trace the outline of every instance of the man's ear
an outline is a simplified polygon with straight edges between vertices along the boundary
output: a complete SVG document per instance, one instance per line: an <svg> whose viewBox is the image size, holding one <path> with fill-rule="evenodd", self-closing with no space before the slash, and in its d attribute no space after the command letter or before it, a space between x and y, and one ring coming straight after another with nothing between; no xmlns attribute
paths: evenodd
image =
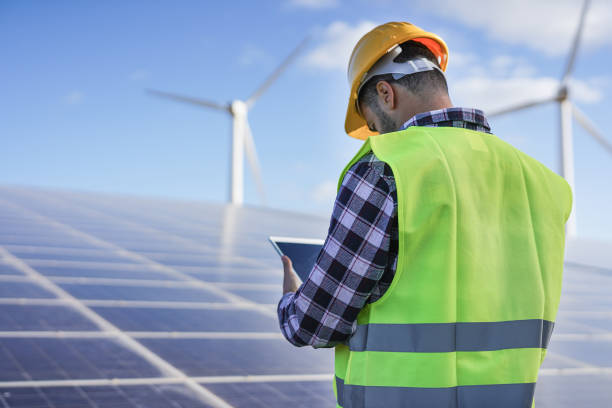
<svg viewBox="0 0 612 408"><path fill-rule="evenodd" d="M387 81L381 80L376 85L376 89L378 96L379 102L381 106L386 108L386 110L391 110L395 109L396 105L396 96L393 87Z"/></svg>

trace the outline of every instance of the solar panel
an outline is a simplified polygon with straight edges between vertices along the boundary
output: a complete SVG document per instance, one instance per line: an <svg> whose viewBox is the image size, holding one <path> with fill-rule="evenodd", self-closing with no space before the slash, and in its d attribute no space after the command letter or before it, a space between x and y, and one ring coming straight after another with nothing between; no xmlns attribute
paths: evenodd
<svg viewBox="0 0 612 408"><path fill-rule="evenodd" d="M191 305L181 304L177 305L165 304L166 307L158 306L154 308L97 307L93 307L95 311L121 329L127 331L154 331L177 332L261 332L276 333L279 325L270 318L258 312L246 308L229 310L224 310L218 307L211 311L207 304L200 308L194 303L193 308L189 309Z"/></svg>
<svg viewBox="0 0 612 408"><path fill-rule="evenodd" d="M281 261L267 241L268 235L325 237L329 220L319 217L269 209L119 196L0 187L0 407L335 407L332 390L333 352L327 349L294 348L280 335L275 309L281 290ZM610 248L601 243L569 242L560 312L536 390L537 407L603 406L612 399L612 261Z"/></svg>
<svg viewBox="0 0 612 408"><path fill-rule="evenodd" d="M4 407L23 408L64 407L95 408L192 408L199 408L209 406L190 396L187 388L180 385L138 385L126 387L113 386L61 387L17 388L0 389L0 405Z"/></svg>
<svg viewBox="0 0 612 408"><path fill-rule="evenodd" d="M95 324L68 306L59 304L52 304L48 302L42 304L24 304L24 302L32 303L31 299L13 298L0 298L0 331L4 332L17 331L61 331L96 330ZM0 286L3 286L5 282L1 282ZM13 304L8 303L11 300Z"/></svg>

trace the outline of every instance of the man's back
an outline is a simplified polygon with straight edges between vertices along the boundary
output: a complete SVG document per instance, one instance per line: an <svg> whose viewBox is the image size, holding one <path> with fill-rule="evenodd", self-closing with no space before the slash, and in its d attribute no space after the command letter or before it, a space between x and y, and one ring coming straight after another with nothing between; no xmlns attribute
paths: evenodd
<svg viewBox="0 0 612 408"><path fill-rule="evenodd" d="M440 320L489 320L489 312L533 315L535 304L526 305L528 298L543 301L541 282L562 271L565 221L571 208L571 193L565 180L534 159L504 142L495 135L454 128L410 128L405 131L370 137L370 145L379 158L392 166L398 192L398 216L404 224L399 238L407 262L414 268L420 265L426 270L436 271L445 258L446 278L454 276L460 286L448 288L471 301L475 295L488 305L487 309L472 310L458 298L458 315L448 316L448 308L440 308L429 296L418 301L428 304L427 321L438 314ZM510 287L524 295L513 300L507 296ZM556 310L557 304L548 299L546 306ZM412 316L416 323L422 318ZM456 295L449 292L450 300ZM411 296L423 296L414 292ZM469 281L475 286L466 286Z"/></svg>
<svg viewBox="0 0 612 408"><path fill-rule="evenodd" d="M571 206L571 193L566 182L540 163L492 135L463 129L414 127L403 131L372 136L357 157L370 147L377 157L391 166L396 181L398 198L399 250L397 269L392 285L381 299L366 306L358 315L358 328L347 346L337 346L337 374L345 406L379 406L383 394L391 407L398 398L405 401L426 396L433 401L461 401L460 406L487 406L492 392L506 394L510 406L528 406L558 306L563 262L564 228ZM396 390L397 396L380 390ZM415 389L422 393L414 397Z"/></svg>

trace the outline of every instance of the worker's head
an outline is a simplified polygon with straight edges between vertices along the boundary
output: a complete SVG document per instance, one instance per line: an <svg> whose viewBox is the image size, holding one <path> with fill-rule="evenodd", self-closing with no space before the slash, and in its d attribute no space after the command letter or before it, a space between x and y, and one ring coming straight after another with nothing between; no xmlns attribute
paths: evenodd
<svg viewBox="0 0 612 408"><path fill-rule="evenodd" d="M438 95L445 96L449 104L445 80L442 73L446 69L448 58L448 48L441 38L408 22L391 22L376 27L364 35L355 46L350 57L347 73L350 89L345 125L345 130L349 136L364 140L380 131L398 130L397 127L410 118L405 116L436 105L432 103ZM376 132L369 130L366 116L369 124Z"/></svg>
<svg viewBox="0 0 612 408"><path fill-rule="evenodd" d="M374 64L358 89L357 106L359 114L364 118L370 131L380 133L386 133L398 130L401 125L416 114L427 111L449 106L450 103L446 79L435 56L428 48L419 42L407 41L394 48L386 54Z"/></svg>

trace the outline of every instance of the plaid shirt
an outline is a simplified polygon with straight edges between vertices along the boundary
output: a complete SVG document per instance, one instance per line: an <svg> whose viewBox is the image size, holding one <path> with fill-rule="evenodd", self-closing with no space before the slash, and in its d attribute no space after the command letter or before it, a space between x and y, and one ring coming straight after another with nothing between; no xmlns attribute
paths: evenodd
<svg viewBox="0 0 612 408"><path fill-rule="evenodd" d="M397 198L395 181L390 167L370 151L349 168L343 179L335 201L327 237L307 280L293 293L287 293L280 300L277 310L281 331L288 341L297 346L330 347L346 342L355 329L358 312L367 304L379 299L389 287L395 273L398 250ZM475 109L447 108L415 115L402 126L401 131L409 126L460 127L490 133L490 127L482 111Z"/></svg>

